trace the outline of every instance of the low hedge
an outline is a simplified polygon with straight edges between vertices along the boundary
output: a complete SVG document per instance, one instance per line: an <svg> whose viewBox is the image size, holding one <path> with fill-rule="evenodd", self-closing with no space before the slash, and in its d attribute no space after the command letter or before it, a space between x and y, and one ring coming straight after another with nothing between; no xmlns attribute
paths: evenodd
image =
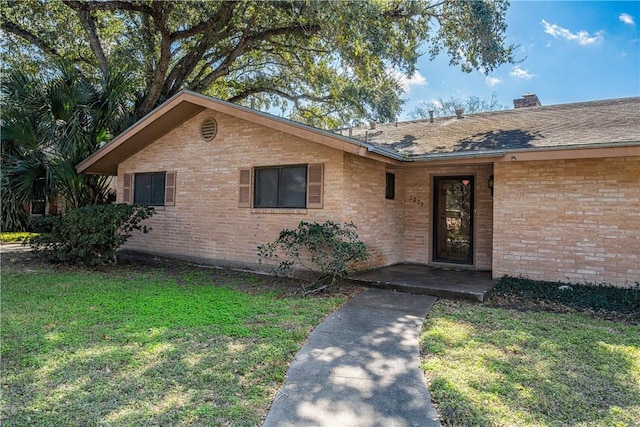
<svg viewBox="0 0 640 427"><path fill-rule="evenodd" d="M633 288L621 288L608 285L585 285L557 282L538 281L525 278L504 276L494 287L494 293L499 296L514 296L560 304L577 309L620 313L633 316L640 319L640 284L636 283Z"/></svg>
<svg viewBox="0 0 640 427"><path fill-rule="evenodd" d="M47 216L34 221L33 228L41 234L29 239L29 243L35 252L48 256L52 261L78 265L95 266L116 263L116 250L128 240L134 230L138 230L143 233L147 233L152 228L139 224L144 220L150 218L155 212L153 207L137 205L117 204L85 206L67 211L61 216Z"/></svg>

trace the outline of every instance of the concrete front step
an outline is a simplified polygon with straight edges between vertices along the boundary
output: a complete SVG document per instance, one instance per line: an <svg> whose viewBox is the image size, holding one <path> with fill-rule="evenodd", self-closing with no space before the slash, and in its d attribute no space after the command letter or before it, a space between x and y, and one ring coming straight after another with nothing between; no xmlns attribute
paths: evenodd
<svg viewBox="0 0 640 427"><path fill-rule="evenodd" d="M490 296L495 282L492 278L490 272L472 270L445 268L416 264L397 264L360 272L349 276L349 280L366 286L403 292L435 296L447 299L458 299L482 302Z"/></svg>

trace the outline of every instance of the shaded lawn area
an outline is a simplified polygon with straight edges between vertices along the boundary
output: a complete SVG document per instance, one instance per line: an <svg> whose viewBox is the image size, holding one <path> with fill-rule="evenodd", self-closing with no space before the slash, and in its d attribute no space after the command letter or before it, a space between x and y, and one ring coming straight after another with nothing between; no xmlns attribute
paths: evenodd
<svg viewBox="0 0 640 427"><path fill-rule="evenodd" d="M430 383L429 387L445 425L501 426L506 425L539 426L640 426L640 326L592 318L580 313L527 312L441 300L436 304L425 322L421 336L422 364Z"/></svg>
<svg viewBox="0 0 640 427"><path fill-rule="evenodd" d="M259 424L284 377L288 365L310 330L345 299L345 295L304 298L277 291L277 286L264 286L262 277L239 273L223 273L210 270L120 267L102 273L24 265L13 267L3 258L1 307L2 395L2 426L99 425L210 425L254 426Z"/></svg>

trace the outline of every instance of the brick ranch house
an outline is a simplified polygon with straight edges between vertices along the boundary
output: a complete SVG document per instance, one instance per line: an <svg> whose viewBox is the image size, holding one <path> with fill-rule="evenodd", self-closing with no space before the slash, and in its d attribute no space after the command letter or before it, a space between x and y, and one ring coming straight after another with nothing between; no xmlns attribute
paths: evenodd
<svg viewBox="0 0 640 427"><path fill-rule="evenodd" d="M117 202L155 204L157 213L149 222L153 232L131 237L126 249L234 267L257 268L257 245L274 240L282 228L295 228L300 220L354 222L361 237L373 254L369 267L405 262L493 271L493 276L514 275L543 280L632 285L640 280L640 97L548 106L535 106L510 110L399 123L377 124L340 133L325 131L188 91L180 92L78 165L79 173L117 175Z"/></svg>

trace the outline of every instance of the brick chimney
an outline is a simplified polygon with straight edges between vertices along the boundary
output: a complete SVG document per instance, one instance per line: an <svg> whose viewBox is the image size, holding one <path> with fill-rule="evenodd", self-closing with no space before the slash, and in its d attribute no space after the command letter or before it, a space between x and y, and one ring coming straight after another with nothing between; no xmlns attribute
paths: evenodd
<svg viewBox="0 0 640 427"><path fill-rule="evenodd" d="M532 93L522 94L522 98L513 100L514 106L515 109L522 108L534 107L542 105L540 101L536 95Z"/></svg>

